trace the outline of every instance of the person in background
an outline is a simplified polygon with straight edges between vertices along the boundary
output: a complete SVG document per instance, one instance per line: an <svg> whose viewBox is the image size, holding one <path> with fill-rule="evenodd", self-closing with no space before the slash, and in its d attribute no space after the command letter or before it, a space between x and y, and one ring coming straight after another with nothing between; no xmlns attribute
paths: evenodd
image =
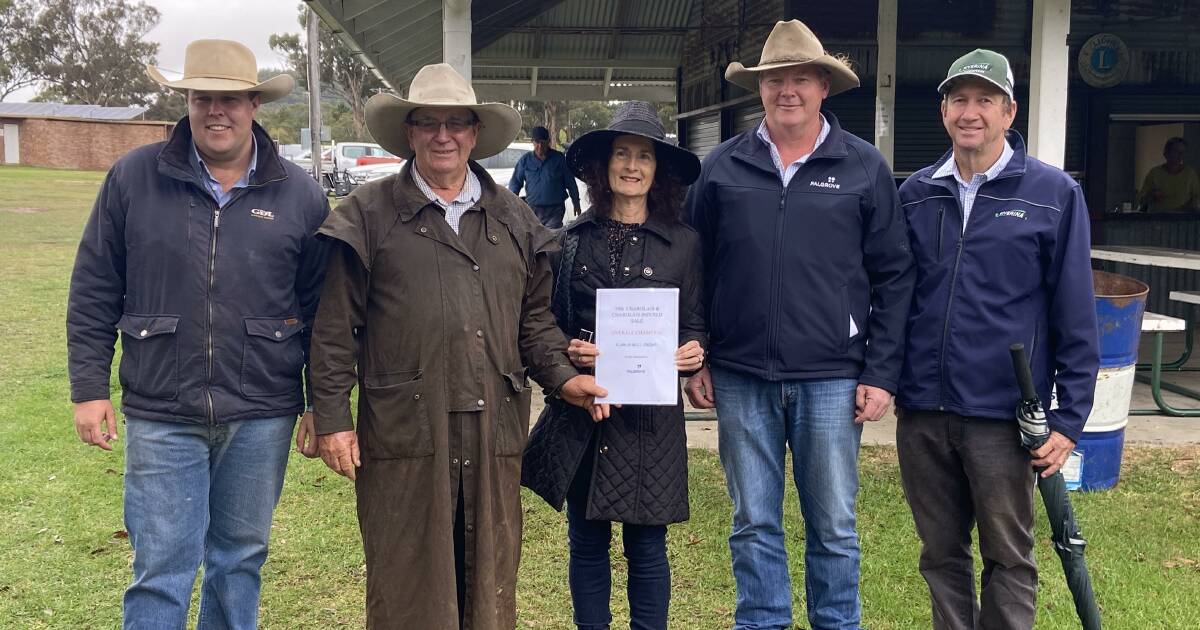
<svg viewBox="0 0 1200 630"><path fill-rule="evenodd" d="M1166 141L1163 149L1164 163L1150 169L1145 176L1138 198L1138 206L1151 212L1178 213L1189 212L1200 212L1200 178L1195 170L1184 163L1188 147L1184 137L1172 137Z"/></svg>
<svg viewBox="0 0 1200 630"><path fill-rule="evenodd" d="M508 189L515 194L519 194L524 186L526 194L524 199L544 226L551 228L562 228L566 210L565 199L569 196L572 202L575 217L580 214L581 206L578 188L562 153L552 148L549 131L545 127L537 126L530 131L534 150L523 155L518 162L508 183Z"/></svg>
<svg viewBox="0 0 1200 630"><path fill-rule="evenodd" d="M583 630L607 629L612 622L610 548L612 522L622 522L624 550L628 563L627 591L633 630L659 630L667 627L671 582L666 546L667 524L688 519L686 435L682 402L669 406L626 405L612 410L611 418L598 423L585 411L552 399L539 418L525 451L522 481L559 511L567 503L570 587L576 624ZM571 145L566 162L586 184L593 206L558 235L562 250L554 262L557 275L554 309L558 325L572 340L567 354L579 369L593 369L598 352L582 330L595 330L597 289L622 288L679 288L679 345L675 355L676 366L685 376L701 368L705 343L699 235L680 220L685 188L700 173L697 156L668 142L653 106L636 101L623 104L607 129L590 132Z"/></svg>

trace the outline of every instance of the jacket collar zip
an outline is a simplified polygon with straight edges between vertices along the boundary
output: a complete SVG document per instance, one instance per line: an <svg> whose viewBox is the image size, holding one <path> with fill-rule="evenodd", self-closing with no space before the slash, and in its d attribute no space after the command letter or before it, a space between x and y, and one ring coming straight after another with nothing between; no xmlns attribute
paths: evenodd
<svg viewBox="0 0 1200 630"><path fill-rule="evenodd" d="M189 183L198 188L211 199L211 195L192 169L189 157L192 141L189 118L186 116L177 122L167 143L157 156L158 172L166 176ZM258 188L287 179L287 174L274 143L266 132L257 122L252 122L252 132L258 151L258 158L253 175L246 189ZM230 199L230 204L242 195L240 191Z"/></svg>
<svg viewBox="0 0 1200 630"><path fill-rule="evenodd" d="M767 173L779 174L770 155L770 149L763 143L753 130L744 133L742 139L732 152L732 156ZM814 150L805 165L819 159L842 159L848 156L844 133L836 116L827 110L822 109L821 113L829 123L831 129L824 142Z"/></svg>

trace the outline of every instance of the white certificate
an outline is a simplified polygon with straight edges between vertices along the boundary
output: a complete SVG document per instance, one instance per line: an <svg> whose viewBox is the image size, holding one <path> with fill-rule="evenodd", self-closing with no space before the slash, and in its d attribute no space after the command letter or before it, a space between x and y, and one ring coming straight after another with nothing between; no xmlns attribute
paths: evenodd
<svg viewBox="0 0 1200 630"><path fill-rule="evenodd" d="M595 399L597 403L657 405L676 405L678 400L679 386L675 355L679 343L678 320L679 289L675 288L663 289L644 288L640 289L597 289L595 342L600 353L596 361L595 375L597 384L608 391L608 397Z"/></svg>

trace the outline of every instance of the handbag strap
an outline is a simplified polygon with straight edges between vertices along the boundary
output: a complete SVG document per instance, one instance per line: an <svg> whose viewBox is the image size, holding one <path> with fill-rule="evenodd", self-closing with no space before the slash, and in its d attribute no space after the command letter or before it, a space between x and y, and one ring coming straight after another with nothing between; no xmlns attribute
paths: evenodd
<svg viewBox="0 0 1200 630"><path fill-rule="evenodd" d="M556 273L552 296L551 309L559 325L571 337L577 333L574 326L574 317L570 283L578 247L579 237L575 232L564 230L562 253Z"/></svg>

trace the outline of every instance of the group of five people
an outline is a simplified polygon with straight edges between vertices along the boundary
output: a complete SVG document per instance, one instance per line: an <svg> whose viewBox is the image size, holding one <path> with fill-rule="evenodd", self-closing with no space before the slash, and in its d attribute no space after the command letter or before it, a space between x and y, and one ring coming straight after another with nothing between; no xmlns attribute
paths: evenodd
<svg viewBox="0 0 1200 630"><path fill-rule="evenodd" d="M896 396L901 476L922 544L920 569L930 588L934 628L1031 628L1036 590L1032 526L1035 465L1050 475L1066 461L1089 413L1098 360L1086 209L1077 183L1029 155L1014 130L1013 75L1003 55L978 49L954 62L938 92L952 150L896 189L888 164L872 145L845 131L822 101L858 85L857 75L800 21L778 22L754 67L731 63L726 78L761 95L764 121L699 158L669 141L649 104L624 103L608 127L576 139L565 156L543 150L531 172L557 159L586 183L591 207L564 229L549 231L520 199L473 161L502 151L521 129L521 116L508 105L477 102L470 84L445 63L424 67L404 98L381 93L367 103L367 126L382 147L408 160L399 174L361 187L331 212L313 179L281 158L253 116L258 106L291 90L287 76L260 83L250 51L237 43L205 39L189 45L183 80L155 79L188 95L189 114L166 142L135 150L111 169L85 229L72 279L67 321L75 425L82 441L108 449L118 430L107 383L118 329L124 346L120 374L127 428L125 513L134 553L134 579L123 600L126 628L181 627L196 571L204 565L199 628L254 628L262 564L297 415L296 448L354 481L367 571L367 625L379 629L513 629L525 485L567 516L570 592L578 628L609 628L611 523L622 523L632 629L666 628L671 585L666 526L689 518L684 405L610 407L594 378L596 298L599 289L656 287L680 290L679 345L674 358L694 407L717 409L720 454L733 507L730 547L737 594L734 629L788 628L794 618L782 512L788 449L804 522L807 619L813 628L860 628L857 459L862 423L881 419ZM1050 443L1032 454L1023 450L1011 416L1018 396L1006 350L1013 341L1027 344L1039 395L1056 398ZM978 523L984 567L981 597L976 598L970 538ZM547 404L530 434L530 377L547 392ZM350 394L358 386L358 413L351 414Z"/></svg>

